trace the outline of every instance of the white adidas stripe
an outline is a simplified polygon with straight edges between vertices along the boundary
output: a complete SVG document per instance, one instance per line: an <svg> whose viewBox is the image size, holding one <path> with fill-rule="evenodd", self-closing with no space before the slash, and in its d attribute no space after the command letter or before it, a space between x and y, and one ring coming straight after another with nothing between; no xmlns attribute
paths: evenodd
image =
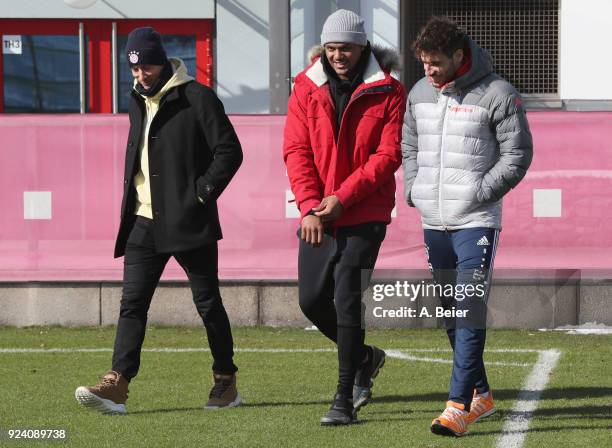
<svg viewBox="0 0 612 448"><path fill-rule="evenodd" d="M491 256L487 274L485 291L484 296L484 300L487 304L492 284L492 278L495 258L499 240L500 230L496 229L494 234L494 238L493 243L491 247Z"/></svg>

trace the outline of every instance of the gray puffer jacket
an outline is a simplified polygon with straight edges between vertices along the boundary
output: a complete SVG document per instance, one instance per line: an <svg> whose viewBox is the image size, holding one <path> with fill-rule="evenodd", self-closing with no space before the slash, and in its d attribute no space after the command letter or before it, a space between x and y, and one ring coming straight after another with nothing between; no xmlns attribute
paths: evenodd
<svg viewBox="0 0 612 448"><path fill-rule="evenodd" d="M532 139L522 101L516 90L505 80L493 72L490 56L470 40L472 62L469 71L441 89L436 89L427 78L421 79L411 90L404 119L402 148L405 196L409 206L416 206L422 217L424 229L449 230L478 227L501 228L502 197L524 177L532 159Z"/></svg>

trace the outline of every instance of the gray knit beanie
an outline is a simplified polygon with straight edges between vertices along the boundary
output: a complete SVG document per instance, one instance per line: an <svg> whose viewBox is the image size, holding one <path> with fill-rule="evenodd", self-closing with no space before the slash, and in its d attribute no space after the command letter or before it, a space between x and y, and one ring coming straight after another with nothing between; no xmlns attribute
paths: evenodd
<svg viewBox="0 0 612 448"><path fill-rule="evenodd" d="M321 46L330 43L351 43L363 46L367 46L367 36L364 27L364 21L359 15L352 11L339 9L328 17L323 25L321 37Z"/></svg>

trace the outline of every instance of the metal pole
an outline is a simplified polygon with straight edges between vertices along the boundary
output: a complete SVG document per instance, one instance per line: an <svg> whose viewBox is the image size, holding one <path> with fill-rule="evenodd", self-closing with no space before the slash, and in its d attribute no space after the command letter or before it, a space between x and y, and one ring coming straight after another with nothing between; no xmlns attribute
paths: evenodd
<svg viewBox="0 0 612 448"><path fill-rule="evenodd" d="M290 4L289 0L269 0L269 50L270 54L269 61L269 80L270 98L269 113L274 114L287 114L287 103L291 87L290 78L291 74L290 70L291 66L290 53Z"/></svg>
<svg viewBox="0 0 612 448"><path fill-rule="evenodd" d="M80 90L80 113L83 114L86 112L86 57L85 33L84 26L83 22L79 22L79 68Z"/></svg>
<svg viewBox="0 0 612 448"><path fill-rule="evenodd" d="M214 18L212 26L212 53L211 57L212 63L212 72L211 74L212 78L210 81L210 88L214 90L219 95L218 88L217 76L218 74L218 56L217 58L218 50L217 46L218 44L217 36L218 34L218 17L217 6L218 0L214 0Z"/></svg>
<svg viewBox="0 0 612 448"><path fill-rule="evenodd" d="M119 85L118 78L118 71L117 38L117 26L116 22L112 22L111 47L112 78L112 113L116 115L119 111L118 98Z"/></svg>

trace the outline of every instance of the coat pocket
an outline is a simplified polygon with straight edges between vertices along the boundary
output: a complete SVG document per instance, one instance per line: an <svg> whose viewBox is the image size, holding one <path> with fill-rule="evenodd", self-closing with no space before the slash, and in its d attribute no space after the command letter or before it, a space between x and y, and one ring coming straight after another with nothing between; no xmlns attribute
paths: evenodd
<svg viewBox="0 0 612 448"><path fill-rule="evenodd" d="M358 117L358 121L355 126L351 126L350 132L354 132L356 136L356 141L357 145L364 144L368 150L368 153L373 153L380 144L382 131L385 124L385 109L381 107L373 107L363 110Z"/></svg>
<svg viewBox="0 0 612 448"><path fill-rule="evenodd" d="M375 118L384 119L385 117L385 108L383 107L371 107L362 111L361 115L367 117L371 117Z"/></svg>

